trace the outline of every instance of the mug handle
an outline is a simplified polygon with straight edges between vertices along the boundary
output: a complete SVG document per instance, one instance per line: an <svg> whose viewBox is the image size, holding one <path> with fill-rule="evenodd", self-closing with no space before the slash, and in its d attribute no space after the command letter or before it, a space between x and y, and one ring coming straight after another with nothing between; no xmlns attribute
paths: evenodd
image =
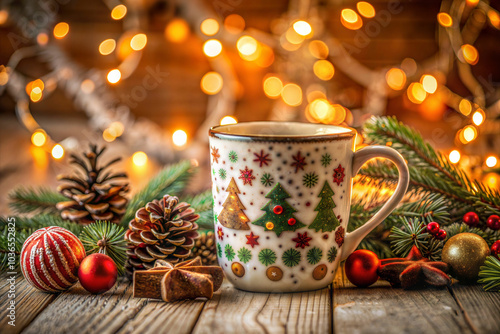
<svg viewBox="0 0 500 334"><path fill-rule="evenodd" d="M399 174L398 183L395 191L389 199L375 215L363 225L352 232L346 234L344 242L341 261L345 260L357 247L363 238L383 221L396 207L400 203L404 196L408 187L410 178L409 170L405 161L401 154L394 149L386 146L375 146L377 145L364 148L354 153L352 167L352 176L356 175L363 164L369 160L376 158L385 158L390 160L396 165Z"/></svg>

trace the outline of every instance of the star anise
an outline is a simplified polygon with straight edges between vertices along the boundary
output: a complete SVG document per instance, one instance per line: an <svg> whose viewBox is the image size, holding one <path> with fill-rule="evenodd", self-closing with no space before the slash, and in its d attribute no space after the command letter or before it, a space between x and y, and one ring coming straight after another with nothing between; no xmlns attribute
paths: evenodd
<svg viewBox="0 0 500 334"><path fill-rule="evenodd" d="M414 246L406 258L394 258L381 260L381 264L378 270L379 278L386 280L394 287L400 287L407 289L421 286L426 284L437 287L441 287L449 285L451 281L449 277L446 273L448 270L448 266L445 262L431 261L423 256L416 246Z"/></svg>

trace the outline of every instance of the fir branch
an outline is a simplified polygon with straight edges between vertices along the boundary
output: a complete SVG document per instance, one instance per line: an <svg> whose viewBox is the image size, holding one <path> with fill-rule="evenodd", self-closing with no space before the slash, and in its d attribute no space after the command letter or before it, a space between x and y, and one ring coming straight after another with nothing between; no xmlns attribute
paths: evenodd
<svg viewBox="0 0 500 334"><path fill-rule="evenodd" d="M492 256L488 256L485 261L484 265L480 267L479 278L478 283L485 284L482 288L486 291L495 291L500 290L500 261L496 257Z"/></svg>
<svg viewBox="0 0 500 334"><path fill-rule="evenodd" d="M12 210L17 213L35 213L39 212L50 213L57 213L58 211L55 206L59 202L67 200L65 197L56 192L44 187L32 188L18 187L8 194L10 202L9 205Z"/></svg>
<svg viewBox="0 0 500 334"><path fill-rule="evenodd" d="M189 160L185 160L173 165L167 166L154 177L150 181L142 190L135 194L128 204L126 212L121 221L122 226L128 226L129 221L133 219L137 210L145 205L149 202L155 199L160 199L164 194L177 195L183 192L188 182L196 170Z"/></svg>
<svg viewBox="0 0 500 334"><path fill-rule="evenodd" d="M427 248L424 246L429 243L430 234L426 232L426 226L416 219L408 219L404 216L401 220L402 228L394 227L391 228L391 234L389 238L391 241L391 246L395 254L403 257L407 256L413 246L417 246L420 251Z"/></svg>
<svg viewBox="0 0 500 334"><path fill-rule="evenodd" d="M213 230L214 226L213 211L213 199L211 190L208 190L195 196L186 197L181 200L190 204L196 211L196 213L200 215L200 218L195 222L199 225L200 229L208 229Z"/></svg>
<svg viewBox="0 0 500 334"><path fill-rule="evenodd" d="M83 226L71 221L62 219L61 217L47 214L37 215L38 216L30 217L17 216L6 218L8 217L0 217L0 231L4 229L4 227L8 226L8 219L15 219L15 224L16 232L26 230L30 230L34 231L41 228L52 226L56 226L64 228L70 231L76 235L80 233L83 228Z"/></svg>
<svg viewBox="0 0 500 334"><path fill-rule="evenodd" d="M486 241L490 247L496 240L500 240L500 231L494 231L488 228L488 229L483 230L479 228L475 227L471 227L464 223L456 223L442 228L447 232L447 236L446 241L452 237L460 233L473 233L478 235Z"/></svg>
<svg viewBox="0 0 500 334"><path fill-rule="evenodd" d="M15 268L18 266L19 262L20 253L24 242L31 234L33 230L28 230L16 231L14 239L13 238L12 232L9 233L8 229L4 229L4 231L0 233L0 270L15 271ZM13 259L11 254L15 254Z"/></svg>

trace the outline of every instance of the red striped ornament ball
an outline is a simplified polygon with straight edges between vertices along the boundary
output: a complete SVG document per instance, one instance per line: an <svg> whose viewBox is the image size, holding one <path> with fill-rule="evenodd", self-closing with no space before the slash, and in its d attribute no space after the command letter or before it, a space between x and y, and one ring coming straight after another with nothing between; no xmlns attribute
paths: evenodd
<svg viewBox="0 0 500 334"><path fill-rule="evenodd" d="M86 256L85 250L80 240L71 232L63 228L54 226L36 230L24 243L21 253L20 263L23 275L28 282L37 289L48 292L56 292L66 290L78 281L78 269L81 262Z"/></svg>

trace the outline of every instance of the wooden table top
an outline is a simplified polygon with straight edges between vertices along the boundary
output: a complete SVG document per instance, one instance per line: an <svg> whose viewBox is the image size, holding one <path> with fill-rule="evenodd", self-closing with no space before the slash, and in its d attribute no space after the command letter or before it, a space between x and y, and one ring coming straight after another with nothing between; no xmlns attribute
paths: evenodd
<svg viewBox="0 0 500 334"><path fill-rule="evenodd" d="M0 332L5 333L183 333L287 333L447 333L500 333L500 292L484 292L479 285L467 286L456 284L447 289L426 289L406 291L392 288L385 282L379 281L373 287L363 289L354 287L346 280L343 270L339 270L335 280L329 288L310 292L280 294L250 293L235 289L226 280L212 300L198 300L169 303L132 297L132 285L128 281L122 280L111 290L101 295L90 295L78 283L65 293L51 294L40 292L33 288L18 274L16 285L16 327L7 325L7 296L9 289L5 275L1 275L0 294Z"/></svg>

